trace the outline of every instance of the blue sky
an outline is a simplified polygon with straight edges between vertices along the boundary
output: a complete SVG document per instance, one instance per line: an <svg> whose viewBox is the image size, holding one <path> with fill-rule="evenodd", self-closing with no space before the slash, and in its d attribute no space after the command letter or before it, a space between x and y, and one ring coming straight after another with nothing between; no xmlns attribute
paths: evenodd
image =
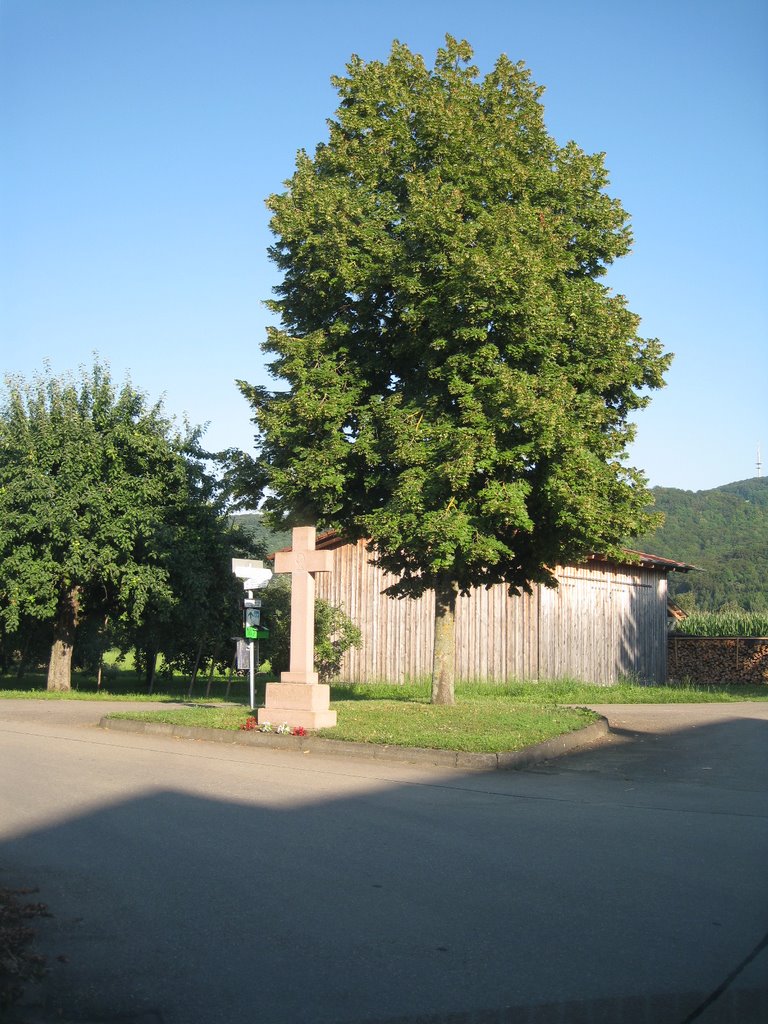
<svg viewBox="0 0 768 1024"><path fill-rule="evenodd" d="M762 0L577 4L563 0L391 0L299 0L281 5L254 0L0 0L0 370L30 376L48 359L57 372L91 362L94 351L154 398L164 394L168 412L208 425L208 446L251 448L249 410L233 380L268 383L260 348L269 316L263 305L277 279L265 252L270 240L265 200L292 172L297 148L314 149L337 102L330 80L355 52L365 59L385 59L395 37L432 60L446 32L470 40L483 73L501 52L527 63L544 94L547 127L561 144L572 138L587 151L605 151L613 193L632 215L634 252L611 270L608 282L643 319L642 332L677 354L666 387L638 417L639 433L629 455L655 485L702 489L756 475L756 447L761 442L765 476L768 470L768 7Z"/></svg>

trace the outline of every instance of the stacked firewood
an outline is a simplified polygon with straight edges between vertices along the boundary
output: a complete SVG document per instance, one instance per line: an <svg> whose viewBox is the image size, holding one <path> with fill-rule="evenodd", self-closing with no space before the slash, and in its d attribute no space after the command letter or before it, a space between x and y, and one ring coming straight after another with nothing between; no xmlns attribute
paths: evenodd
<svg viewBox="0 0 768 1024"><path fill-rule="evenodd" d="M768 637L706 637L675 634L668 639L668 679L679 682L687 679L699 683L747 683L768 684Z"/></svg>

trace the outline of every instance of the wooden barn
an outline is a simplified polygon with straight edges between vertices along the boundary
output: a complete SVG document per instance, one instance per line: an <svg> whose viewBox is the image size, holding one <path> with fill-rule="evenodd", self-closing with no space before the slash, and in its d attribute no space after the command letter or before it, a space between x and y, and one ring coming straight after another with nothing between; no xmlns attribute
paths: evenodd
<svg viewBox="0 0 768 1024"><path fill-rule="evenodd" d="M670 571L688 571L686 564L636 552L627 552L638 561L624 564L594 556L582 564L556 567L557 589L536 586L531 595L510 596L504 585L476 589L456 601L456 666L458 679L494 680L576 678L608 685L626 676L657 684L666 681L667 619L667 576ZM434 597L429 593L417 599L392 599L381 592L395 580L372 564L364 542L350 543L331 533L317 537L317 548L333 551L333 571L316 574L316 596L342 608L362 631L362 646L347 653L339 678L353 682L399 682L431 675L434 621Z"/></svg>

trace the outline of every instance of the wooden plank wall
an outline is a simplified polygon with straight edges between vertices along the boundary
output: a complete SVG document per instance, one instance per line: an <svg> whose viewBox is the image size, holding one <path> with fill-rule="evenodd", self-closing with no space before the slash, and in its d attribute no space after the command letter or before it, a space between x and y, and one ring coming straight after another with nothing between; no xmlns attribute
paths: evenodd
<svg viewBox="0 0 768 1024"><path fill-rule="evenodd" d="M625 676L659 683L666 679L666 575L662 572L642 567L590 566L559 568L556 572L560 586L555 590L541 588L541 631L546 640L541 645L539 678L572 677L609 685Z"/></svg>
<svg viewBox="0 0 768 1024"><path fill-rule="evenodd" d="M539 636L538 596L535 589L533 595L509 596L506 586L496 585L489 589L478 588L457 599L456 624L456 639L457 677L461 679L491 679L495 680L538 678Z"/></svg>
<svg viewBox="0 0 768 1024"><path fill-rule="evenodd" d="M353 544L344 544L333 548L334 566L332 573L318 573L316 577L316 595L342 608L361 630L364 640L362 648L349 651L342 665L341 677L350 681L386 681L402 682L431 674L434 614L434 595L429 593L418 599L392 599L381 592L397 579L372 565L364 541Z"/></svg>
<svg viewBox="0 0 768 1024"><path fill-rule="evenodd" d="M658 683L666 680L666 573L649 568L606 565L598 562L556 569L559 588L535 587L532 595L509 596L504 585L476 589L456 602L457 678L490 680L576 678L609 684L627 676ZM340 676L352 682L381 681L402 682L431 675L434 613L434 599L430 593L418 599L392 599L381 593L394 579L372 565L364 542L334 546L334 571L316 575L317 596L343 608L363 632L363 648L347 653Z"/></svg>

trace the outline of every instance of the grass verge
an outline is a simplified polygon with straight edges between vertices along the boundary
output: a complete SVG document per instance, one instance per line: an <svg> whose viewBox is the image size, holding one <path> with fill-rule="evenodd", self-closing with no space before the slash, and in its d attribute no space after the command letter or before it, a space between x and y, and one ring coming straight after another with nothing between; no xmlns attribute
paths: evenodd
<svg viewBox="0 0 768 1024"><path fill-rule="evenodd" d="M491 698L461 701L450 707L432 705L426 698L413 698L409 700L376 698L362 699L358 696L351 699L336 699L332 705L338 716L338 726L317 732L320 737L347 741L472 752L491 753L523 749L534 744L585 727L598 718L588 710L530 704L516 704L506 699ZM244 708L199 706L158 712L119 712L108 717L216 729L239 729L251 712Z"/></svg>
<svg viewBox="0 0 768 1024"><path fill-rule="evenodd" d="M663 686L653 686L629 681L603 686L572 680L504 683L463 682L456 685L458 700L501 698L521 703L549 704L674 703L723 703L748 700L768 701L768 684L691 684L672 682ZM18 681L0 677L0 699L27 699L116 700L174 702L184 701L228 703L241 706L248 701L249 686L246 678L234 677L229 685L223 677L214 677L208 697L203 696L208 686L198 684L191 698L187 698L188 680L179 677L161 680L156 691L149 695L134 672L125 670L115 674L98 690L93 676L75 674L71 691L47 691L44 674L29 674ZM427 681L405 684L332 684L332 700L389 700L400 702L429 699L430 687ZM263 702L265 683L274 679L263 675L257 678L255 693L257 704Z"/></svg>
<svg viewBox="0 0 768 1024"><path fill-rule="evenodd" d="M768 685L762 684L700 684L672 682L663 686L653 686L629 681L603 686L572 680L521 682L496 685L485 683L467 683L460 689L464 699L484 699L491 695L525 703L580 704L659 704L682 703L728 703L749 700L768 701Z"/></svg>
<svg viewBox="0 0 768 1024"><path fill-rule="evenodd" d="M501 684L465 683L456 685L457 703L449 708L430 704L428 682L403 685L336 685L332 687L332 705L338 716L338 726L318 733L323 737L349 741L489 753L523 749L534 744L586 726L597 718L592 712L563 706L615 703L699 703L768 698L768 687L644 686L628 682L609 687L591 685L575 681ZM246 708L201 706L155 712L123 712L113 717L215 729L239 729L250 713ZM256 703L264 701L260 691Z"/></svg>
<svg viewBox="0 0 768 1024"><path fill-rule="evenodd" d="M337 701L332 705L338 714L338 725L334 729L321 731L320 735L341 740L473 752L493 753L520 750L548 739L583 728L599 718L594 712L582 709L514 703L508 700L491 699L462 701L451 707L433 705L425 701L357 700Z"/></svg>

